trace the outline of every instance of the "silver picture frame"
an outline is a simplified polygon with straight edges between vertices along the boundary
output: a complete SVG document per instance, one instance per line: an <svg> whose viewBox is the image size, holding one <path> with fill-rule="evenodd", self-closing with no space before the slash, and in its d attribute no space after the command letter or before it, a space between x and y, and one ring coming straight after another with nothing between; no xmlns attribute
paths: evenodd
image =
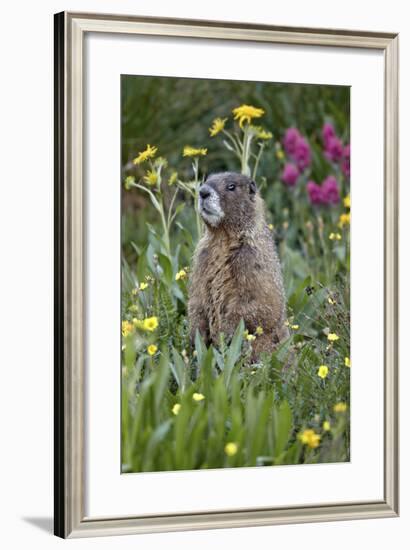
<svg viewBox="0 0 410 550"><path fill-rule="evenodd" d="M398 396L398 148L398 34L392 33L367 32L332 29L297 28L214 21L155 18L131 16L63 12L55 15L55 333L54 337L55 349L55 533L59 538L256 526L294 523L390 517L397 516L399 507ZM381 501L335 503L325 502L318 505L272 508L254 508L213 512L193 512L173 515L135 516L95 519L86 516L84 510L84 394L85 296L84 271L85 259L84 236L83 138L84 96L83 51L85 34L90 33L126 34L261 42L308 46L325 46L379 50L384 54L384 495Z"/></svg>

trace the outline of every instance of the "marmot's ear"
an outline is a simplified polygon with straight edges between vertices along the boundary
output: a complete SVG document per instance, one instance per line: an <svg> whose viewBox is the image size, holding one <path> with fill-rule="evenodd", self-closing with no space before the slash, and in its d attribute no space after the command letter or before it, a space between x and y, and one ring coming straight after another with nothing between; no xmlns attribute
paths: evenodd
<svg viewBox="0 0 410 550"><path fill-rule="evenodd" d="M251 195L255 194L257 190L256 183L252 180L250 180L249 187L249 192Z"/></svg>

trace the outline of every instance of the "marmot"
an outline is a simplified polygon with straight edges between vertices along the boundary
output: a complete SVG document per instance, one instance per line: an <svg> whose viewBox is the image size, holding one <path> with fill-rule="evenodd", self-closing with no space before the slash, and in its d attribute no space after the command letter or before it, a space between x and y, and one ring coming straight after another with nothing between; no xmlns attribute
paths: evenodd
<svg viewBox="0 0 410 550"><path fill-rule="evenodd" d="M257 327L261 327L263 331L252 343L254 359L262 352L272 352L280 341L290 336L286 322L286 304L280 263L270 231L265 219L264 203L253 180L238 173L227 172L210 175L199 189L199 210L207 228L195 250L189 288L188 314L192 342L198 329L207 344L218 345L221 331L230 339L242 318L250 334L255 334Z"/></svg>

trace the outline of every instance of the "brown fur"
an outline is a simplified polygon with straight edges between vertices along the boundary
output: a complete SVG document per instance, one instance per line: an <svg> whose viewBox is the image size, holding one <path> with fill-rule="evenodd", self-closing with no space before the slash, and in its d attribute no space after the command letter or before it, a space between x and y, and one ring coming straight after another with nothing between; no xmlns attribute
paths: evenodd
<svg viewBox="0 0 410 550"><path fill-rule="evenodd" d="M247 177L236 173L221 173L210 176L204 184L217 192L221 208L224 213L222 220L215 226L205 220L206 230L195 251L189 293L188 313L192 341L198 329L207 343L217 344L221 331L230 338L242 318L247 329L252 335L258 326L263 327L263 332L252 344L255 358L260 352L272 352L278 343L289 335L285 322L286 316L286 308L280 263L272 237L265 220L263 200L260 196L253 181ZM235 184L235 190L228 190L228 184Z"/></svg>

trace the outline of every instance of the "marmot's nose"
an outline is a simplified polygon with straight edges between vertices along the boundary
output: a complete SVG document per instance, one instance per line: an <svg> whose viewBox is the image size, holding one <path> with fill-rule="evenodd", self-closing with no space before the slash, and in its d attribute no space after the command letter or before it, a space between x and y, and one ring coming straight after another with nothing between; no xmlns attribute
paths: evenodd
<svg viewBox="0 0 410 550"><path fill-rule="evenodd" d="M201 198L204 200L210 196L211 195L211 191L208 185L204 184L200 187L199 193Z"/></svg>

